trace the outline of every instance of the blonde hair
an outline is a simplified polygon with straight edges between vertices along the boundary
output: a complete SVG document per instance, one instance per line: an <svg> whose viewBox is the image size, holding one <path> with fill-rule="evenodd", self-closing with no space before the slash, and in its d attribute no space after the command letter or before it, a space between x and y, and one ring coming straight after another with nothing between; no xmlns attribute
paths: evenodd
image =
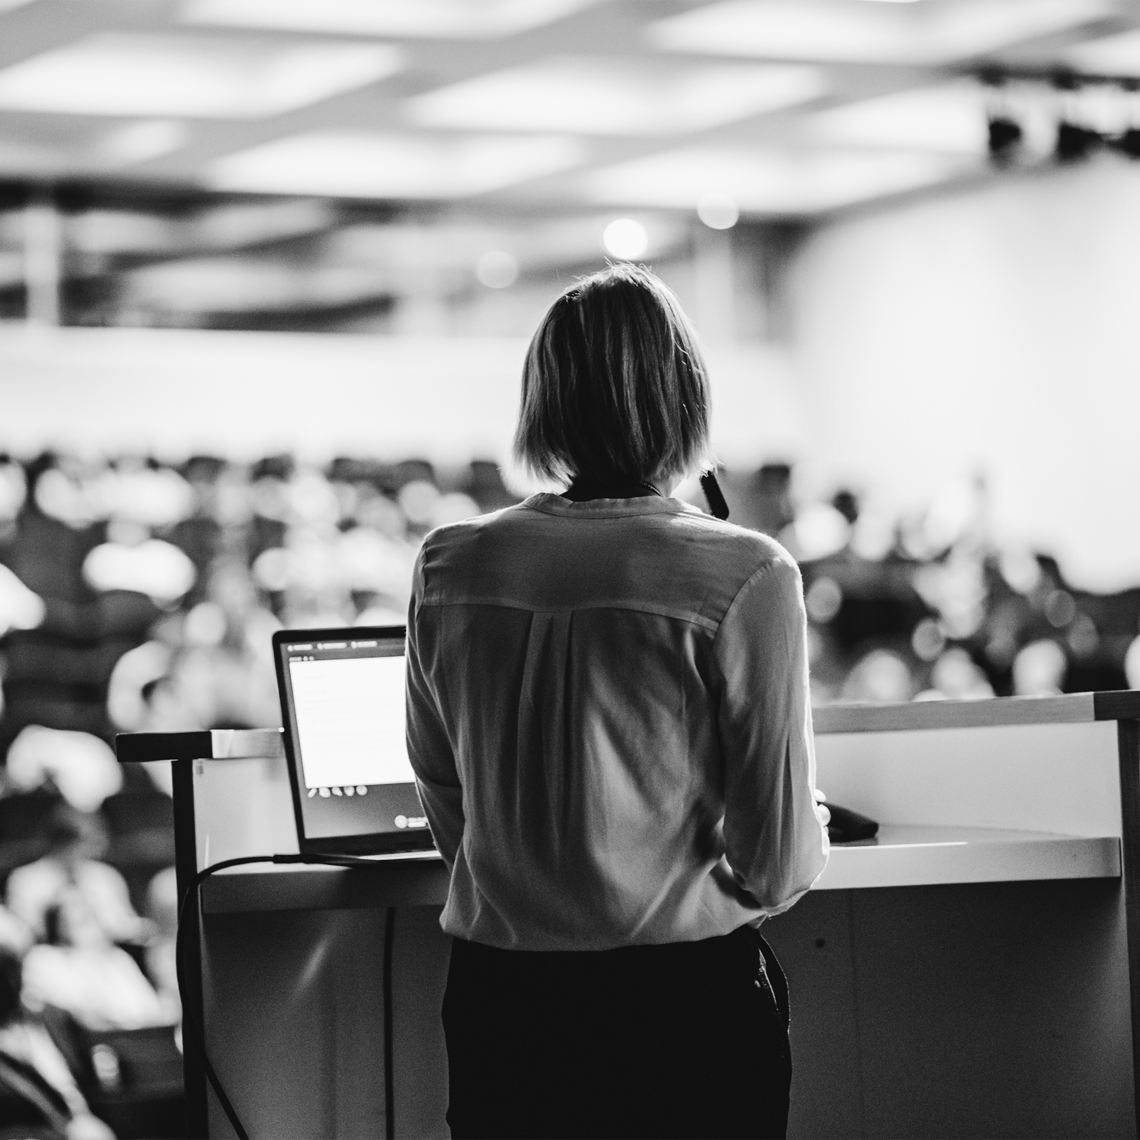
<svg viewBox="0 0 1140 1140"><path fill-rule="evenodd" d="M710 395L706 369L695 332L672 292L649 269L620 263L579 281L552 304L532 338L524 365L519 418L514 440L514 455L520 466L537 476L565 480L584 475L592 479L637 482L694 472L708 463Z"/></svg>

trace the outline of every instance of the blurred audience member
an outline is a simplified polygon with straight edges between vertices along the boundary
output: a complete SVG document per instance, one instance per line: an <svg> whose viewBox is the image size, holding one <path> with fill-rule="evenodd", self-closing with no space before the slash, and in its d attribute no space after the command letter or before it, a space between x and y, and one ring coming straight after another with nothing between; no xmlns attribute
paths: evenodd
<svg viewBox="0 0 1140 1140"><path fill-rule="evenodd" d="M994 691L985 674L963 648L952 648L943 653L934 664L931 671L931 687L919 693L915 700L952 699L968 699L972 700L993 698Z"/></svg>
<svg viewBox="0 0 1140 1140"><path fill-rule="evenodd" d="M151 926L134 911L123 875L101 860L107 851L107 836L99 816L80 812L68 804L60 804L51 817L47 852L42 858L14 870L9 876L6 893L8 908L31 928L37 939L80 947L143 942L150 935Z"/></svg>
<svg viewBox="0 0 1140 1140"><path fill-rule="evenodd" d="M107 797L120 790L123 782L122 771L108 743L88 733L54 729L33 725L22 730L9 749L6 762L7 784L11 790L28 792L50 783L77 812L94 812Z"/></svg>
<svg viewBox="0 0 1140 1140"><path fill-rule="evenodd" d="M34 1137L38 1140L115 1140L112 1131L100 1120L92 1115L62 1055L44 1026L22 1003L22 964L19 951L10 946L0 944L0 1123L4 1136Z"/></svg>
<svg viewBox="0 0 1140 1140"><path fill-rule="evenodd" d="M899 654L886 649L876 649L866 654L851 671L842 689L841 699L847 701L881 703L896 703L910 701L916 690L916 683L908 664Z"/></svg>
<svg viewBox="0 0 1140 1140"><path fill-rule="evenodd" d="M175 867L169 867L157 873L148 885L146 901L146 915L153 925L155 933L146 950L146 971L156 987L159 997L172 1021L181 1019L181 1004L176 965L176 941L178 921L178 899Z"/></svg>
<svg viewBox="0 0 1140 1140"><path fill-rule="evenodd" d="M1038 640L1022 648L1015 657L1012 669L1014 694L1020 696L1044 696L1055 695L1061 692L1067 668L1065 652L1055 640Z"/></svg>

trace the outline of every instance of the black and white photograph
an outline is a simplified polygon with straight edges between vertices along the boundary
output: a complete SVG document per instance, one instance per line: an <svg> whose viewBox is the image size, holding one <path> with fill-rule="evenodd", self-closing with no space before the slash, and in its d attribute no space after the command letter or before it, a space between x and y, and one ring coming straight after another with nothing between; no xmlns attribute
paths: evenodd
<svg viewBox="0 0 1140 1140"><path fill-rule="evenodd" d="M1128 1137L1140 1116L1140 0L0 0L0 1140L311 1140Z"/></svg>

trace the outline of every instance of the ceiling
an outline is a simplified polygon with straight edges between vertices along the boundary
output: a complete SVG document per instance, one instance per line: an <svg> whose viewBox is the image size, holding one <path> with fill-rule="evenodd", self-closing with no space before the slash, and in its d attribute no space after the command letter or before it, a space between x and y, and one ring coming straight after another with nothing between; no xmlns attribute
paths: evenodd
<svg viewBox="0 0 1140 1140"><path fill-rule="evenodd" d="M0 0L0 175L137 178L231 190L405 201L466 200L524 206L582 205L693 208L704 193L728 193L748 215L801 215L974 173L985 160L985 92L966 76L992 61L1140 74L1140 4L1112 0L405 0Z"/></svg>
<svg viewBox="0 0 1140 1140"><path fill-rule="evenodd" d="M530 248L561 264L580 264L597 245L597 217L649 210L661 249L677 238L702 200L737 207L746 220L812 219L871 200L995 176L987 161L987 110L1019 105L1029 162L1049 160L1062 96L1044 84L1016 85L995 96L976 76L994 66L1045 76L1054 69L1140 78L1140 0L0 0L0 182L94 187L67 240L89 276L114 257L151 291L217 293L218 257L267 242L317 240L340 251L319 281L309 272L301 291L337 305L385 293L384 274L398 271L406 295L409 266L468 264L503 246L510 228L513 256L525 263ZM235 294L268 293L268 307L287 305L290 285L273 266L247 261L226 279ZM0 285L23 273L27 224L0 213ZM1140 96L1102 92L1089 114L1140 126ZM385 224L433 207L461 212L453 228ZM149 192L182 204L158 212L134 202ZM419 282L421 292L442 289L438 273Z"/></svg>

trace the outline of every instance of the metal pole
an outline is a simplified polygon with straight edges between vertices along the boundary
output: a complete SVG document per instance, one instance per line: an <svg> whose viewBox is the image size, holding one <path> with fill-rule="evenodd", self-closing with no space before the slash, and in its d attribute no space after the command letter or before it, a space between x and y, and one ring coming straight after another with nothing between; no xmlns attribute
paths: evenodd
<svg viewBox="0 0 1140 1140"><path fill-rule="evenodd" d="M28 324L45 327L55 327L61 323L61 309L60 296L62 276L62 228L59 214L49 189L33 195L24 209L24 251L26 294L26 319Z"/></svg>
<svg viewBox="0 0 1140 1140"><path fill-rule="evenodd" d="M1140 1128L1140 720L1122 720L1118 722L1118 748L1122 817L1122 855L1125 901L1125 915L1129 971L1133 1046L1133 1082L1138 1128Z"/></svg>

